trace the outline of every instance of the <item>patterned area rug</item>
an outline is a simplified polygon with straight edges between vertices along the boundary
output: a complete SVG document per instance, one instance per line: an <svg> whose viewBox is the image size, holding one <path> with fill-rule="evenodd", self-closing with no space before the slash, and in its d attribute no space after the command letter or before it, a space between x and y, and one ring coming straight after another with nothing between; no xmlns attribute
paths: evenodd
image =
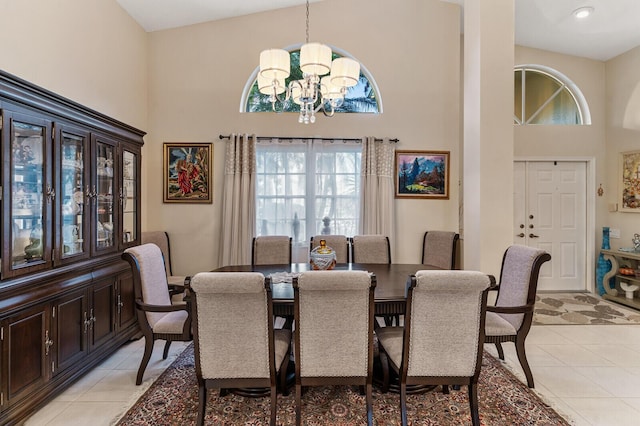
<svg viewBox="0 0 640 426"><path fill-rule="evenodd" d="M589 293L549 293L547 294L538 294L536 300L533 325L568 325L575 324L579 325L594 324L640 324L640 312L604 300L600 297Z"/></svg>
<svg viewBox="0 0 640 426"><path fill-rule="evenodd" d="M516 378L497 360L485 353L479 383L479 410L482 425L569 425L566 421ZM193 345L190 345L120 420L117 425L195 425L198 402L198 392L194 368ZM360 395L357 387L309 387L303 394L303 425L366 425L365 397ZM449 395L434 391L419 395L408 395L408 416L413 425L470 425L470 419L466 387L458 391L452 390ZM264 425L269 423L269 398L248 398L232 394L221 398L217 391L210 390L205 425ZM382 394L374 389L374 418L377 425L400 425L399 404L399 394ZM277 425L295 425L295 390L286 397L278 395Z"/></svg>

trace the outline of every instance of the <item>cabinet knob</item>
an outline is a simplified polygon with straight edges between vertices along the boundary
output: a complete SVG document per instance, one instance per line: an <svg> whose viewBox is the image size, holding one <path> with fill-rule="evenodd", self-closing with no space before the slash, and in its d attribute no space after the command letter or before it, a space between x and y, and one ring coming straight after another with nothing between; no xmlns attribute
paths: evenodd
<svg viewBox="0 0 640 426"><path fill-rule="evenodd" d="M45 348L45 355L49 356L49 352L50 348L54 343L50 338L49 340L49 332L47 329L45 332L45 340L44 344Z"/></svg>

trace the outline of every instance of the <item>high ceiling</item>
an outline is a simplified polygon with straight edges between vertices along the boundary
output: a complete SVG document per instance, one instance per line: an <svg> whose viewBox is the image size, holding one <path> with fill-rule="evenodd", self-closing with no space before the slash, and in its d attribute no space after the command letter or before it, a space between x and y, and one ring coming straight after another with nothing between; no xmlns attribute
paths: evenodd
<svg viewBox="0 0 640 426"><path fill-rule="evenodd" d="M640 45L640 0L515 0L515 36L516 44L531 47L604 61L612 58L632 48ZM115 0L148 32L238 16L305 4L304 0ZM593 7L593 15L583 20L577 20L573 15L573 11L584 6ZM463 4L465 0L444 0L452 3ZM322 0L310 0L311 3Z"/></svg>

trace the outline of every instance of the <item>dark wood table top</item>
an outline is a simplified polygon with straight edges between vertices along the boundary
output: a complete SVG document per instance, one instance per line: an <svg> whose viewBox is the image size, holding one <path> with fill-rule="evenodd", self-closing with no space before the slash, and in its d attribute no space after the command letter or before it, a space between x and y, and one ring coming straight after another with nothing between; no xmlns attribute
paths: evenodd
<svg viewBox="0 0 640 426"><path fill-rule="evenodd" d="M414 274L419 270L432 270L441 268L429 265L417 264L366 264L351 263L347 264L337 264L334 270L364 270L374 273L376 277L375 299L376 305L391 303L405 302L407 283L410 275ZM297 273L311 270L309 263L296 263L289 265L235 265L218 268L213 272L261 272L267 277L272 274L285 272L290 273ZM293 303L293 289L290 281L280 283L272 283L273 305Z"/></svg>

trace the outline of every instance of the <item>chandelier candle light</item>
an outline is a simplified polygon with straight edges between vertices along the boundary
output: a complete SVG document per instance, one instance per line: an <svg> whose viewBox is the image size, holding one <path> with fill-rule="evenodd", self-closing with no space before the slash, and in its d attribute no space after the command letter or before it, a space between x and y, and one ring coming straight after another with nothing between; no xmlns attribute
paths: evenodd
<svg viewBox="0 0 640 426"><path fill-rule="evenodd" d="M287 87L284 80L290 75L290 55L288 51L281 49L268 49L261 52L260 57L260 69L257 80L259 91L264 94L269 95L273 111L276 111L276 102L285 102L290 99L301 107L298 122L307 124L315 122L315 113L322 109L323 113L327 116L333 116L335 109L342 105L348 87L355 86L359 82L360 64L353 59L341 57L332 61L332 49L326 45L319 43L309 43L309 0L306 4L306 41L300 50L300 69L303 74L303 79L290 81ZM280 97L284 93L285 98Z"/></svg>

